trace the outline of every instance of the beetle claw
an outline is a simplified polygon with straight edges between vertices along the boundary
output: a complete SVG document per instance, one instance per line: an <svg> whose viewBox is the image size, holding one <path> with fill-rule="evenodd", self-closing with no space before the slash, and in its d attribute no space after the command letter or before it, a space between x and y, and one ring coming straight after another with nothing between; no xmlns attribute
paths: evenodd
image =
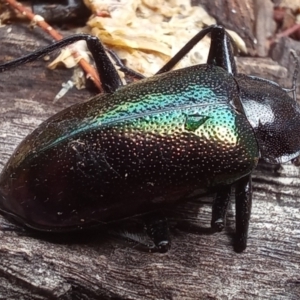
<svg viewBox="0 0 300 300"><path fill-rule="evenodd" d="M219 219L211 223L211 227L213 232L220 232L224 229L225 225L225 223L223 219Z"/></svg>

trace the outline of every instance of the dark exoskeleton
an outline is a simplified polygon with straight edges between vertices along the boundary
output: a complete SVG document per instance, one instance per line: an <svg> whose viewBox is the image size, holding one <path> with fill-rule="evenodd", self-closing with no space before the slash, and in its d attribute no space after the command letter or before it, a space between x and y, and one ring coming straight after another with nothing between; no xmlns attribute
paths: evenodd
<svg viewBox="0 0 300 300"><path fill-rule="evenodd" d="M237 74L230 38L222 26L213 25L201 31L168 63L154 76L123 87L121 81L98 38L86 35L73 36L27 56L0 66L0 72L15 66L37 59L53 50L82 39L86 40L95 60L105 94L98 95L86 102L69 107L44 122L19 145L5 166L0 177L0 210L25 225L37 230L59 232L79 230L93 226L110 223L139 215L144 219L148 233L158 251L165 252L170 246L167 221L162 214L163 210L191 197L214 192L211 226L215 232L224 228L232 187L235 186L236 212L236 231L235 250L239 252L246 248L252 198L251 175L260 157L271 163L282 163L297 157L300 151L300 139L296 133L300 127L300 108L287 92L275 83L260 78ZM207 63L174 71L170 71L179 60L207 33L211 33L211 46Z"/></svg>

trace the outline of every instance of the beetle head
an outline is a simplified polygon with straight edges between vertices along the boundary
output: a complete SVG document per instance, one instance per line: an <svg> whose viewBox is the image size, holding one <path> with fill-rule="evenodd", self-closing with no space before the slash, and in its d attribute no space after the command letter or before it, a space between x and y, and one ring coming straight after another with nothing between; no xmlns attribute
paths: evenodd
<svg viewBox="0 0 300 300"><path fill-rule="evenodd" d="M300 108L296 101L289 96L286 91L274 82L255 77L239 74L235 76L240 90L240 96L247 118L254 130L257 141L259 145L261 156L264 160L270 163L283 163L291 160L300 154Z"/></svg>

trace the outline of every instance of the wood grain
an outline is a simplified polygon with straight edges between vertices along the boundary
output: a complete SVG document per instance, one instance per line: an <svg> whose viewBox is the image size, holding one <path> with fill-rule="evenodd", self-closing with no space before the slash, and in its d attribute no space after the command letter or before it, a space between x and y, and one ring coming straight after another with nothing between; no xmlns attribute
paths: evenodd
<svg viewBox="0 0 300 300"><path fill-rule="evenodd" d="M3 230L5 226L11 225L10 221L0 215L0 299L249 299L300 299L300 276L299 272L300 252L300 177L299 168L289 165L275 168L263 164L254 174L254 201L247 250L241 254L234 253L232 246L232 233L234 229L234 210L230 210L226 232L215 234L198 234L172 229L172 249L166 254L147 253L137 250L131 243L122 243L114 238L95 234L73 239L61 237L55 239L20 232ZM70 71L61 70L50 71L45 68L45 62L41 61L7 72L1 73L0 90L0 159L1 169L19 142L41 122L63 108L87 98L90 92L72 90L66 97L56 104L52 103L54 96L60 88L61 83L67 81L71 75ZM0 62L7 61L49 43L38 30L31 31L24 25L0 27ZM211 198L204 198L198 203L190 202L174 209L173 216L190 221L201 227L210 227ZM261 65L260 61L256 60L256 65ZM267 71L262 77L268 77ZM243 66L247 70L247 62Z"/></svg>

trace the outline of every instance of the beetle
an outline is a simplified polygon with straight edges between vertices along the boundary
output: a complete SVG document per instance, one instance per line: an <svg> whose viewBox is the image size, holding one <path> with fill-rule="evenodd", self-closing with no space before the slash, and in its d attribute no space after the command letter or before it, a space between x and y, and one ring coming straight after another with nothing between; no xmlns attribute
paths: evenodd
<svg viewBox="0 0 300 300"><path fill-rule="evenodd" d="M221 231L224 227L232 187L235 186L236 220L235 251L240 252L246 248L249 223L251 213L252 193L251 175L260 157L271 163L283 163L297 157L300 152L300 139L295 133L300 127L300 108L284 89L272 81L237 73L230 37L222 26L212 25L202 30L175 55L155 76L124 86L105 52L103 45L97 38L87 35L72 36L17 60L0 65L0 72L38 58L56 49L82 39L86 41L94 59L105 93L96 96L86 102L74 105L56 114L44 122L21 142L5 166L0 176L0 210L24 225L39 231L68 232L111 223L138 215L143 219L148 234L158 251L165 252L171 247L167 221L162 211L192 197L215 193L212 209L211 227L213 231ZM173 67L201 38L211 33L211 44L207 63L173 71Z"/></svg>

